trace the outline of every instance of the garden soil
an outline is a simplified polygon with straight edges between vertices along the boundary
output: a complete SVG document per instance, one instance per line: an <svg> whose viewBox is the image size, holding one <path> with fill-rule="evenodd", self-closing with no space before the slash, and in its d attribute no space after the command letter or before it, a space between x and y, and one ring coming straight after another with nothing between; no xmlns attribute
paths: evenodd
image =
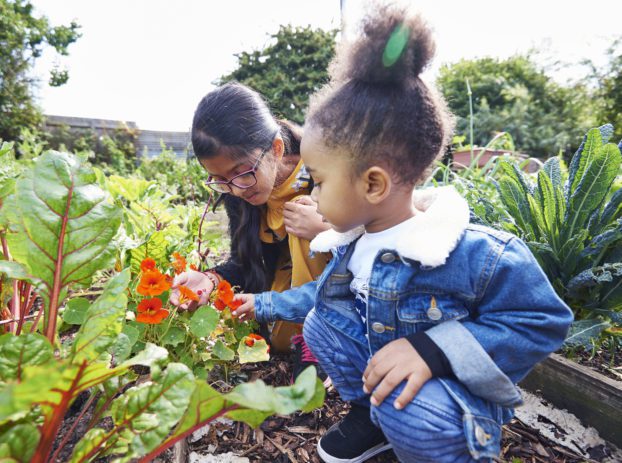
<svg viewBox="0 0 622 463"><path fill-rule="evenodd" d="M201 430L189 439L188 452L193 463L292 462L304 463L308 462L321 463L315 449L318 440L327 429L347 414L349 406L340 400L334 388L330 387L323 407L311 413L298 413L291 416L275 416L268 418L256 431L244 424L221 421ZM575 429L564 429L564 424L555 423L554 430L547 433L554 438L555 434L571 436L565 445L558 439L551 439L541 432L548 419L537 412L529 415L531 426L517 418L503 428L503 436L501 461L516 463L520 462L539 463L583 463L620 461L614 455L615 449L596 439L588 445L575 445L572 441ZM239 375L241 381L261 379L273 386L288 385L290 376L291 359L284 355L275 355L269 362L243 365ZM394 454L389 451L367 461L371 463L388 463L399 462ZM575 427L575 423L567 421L568 426ZM541 414L550 415L550 411L544 410Z"/></svg>

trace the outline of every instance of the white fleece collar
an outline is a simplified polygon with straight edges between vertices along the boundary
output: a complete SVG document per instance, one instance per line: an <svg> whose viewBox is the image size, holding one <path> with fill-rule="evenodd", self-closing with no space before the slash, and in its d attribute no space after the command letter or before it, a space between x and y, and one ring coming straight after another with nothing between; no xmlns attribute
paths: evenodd
<svg viewBox="0 0 622 463"><path fill-rule="evenodd" d="M413 204L418 211L411 221L409 227L404 230L395 243L387 243L387 248L394 249L400 256L417 261L426 266L435 267L444 264L451 251L455 248L468 224L470 216L468 204L452 186L432 188L413 191ZM349 244L364 233L364 227L361 226L343 233L337 232L331 229L319 234L312 240L310 247L313 252L327 252L336 247Z"/></svg>

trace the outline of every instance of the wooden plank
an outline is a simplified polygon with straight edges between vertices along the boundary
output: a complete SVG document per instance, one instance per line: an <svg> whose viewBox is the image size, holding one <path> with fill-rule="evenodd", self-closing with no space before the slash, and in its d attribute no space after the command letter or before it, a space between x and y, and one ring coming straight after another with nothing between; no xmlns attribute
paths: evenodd
<svg viewBox="0 0 622 463"><path fill-rule="evenodd" d="M622 448L622 382L616 381L556 354L552 354L549 358L537 365L519 385L527 390L538 394L559 408L565 409L576 415L585 426L593 426L603 438Z"/></svg>

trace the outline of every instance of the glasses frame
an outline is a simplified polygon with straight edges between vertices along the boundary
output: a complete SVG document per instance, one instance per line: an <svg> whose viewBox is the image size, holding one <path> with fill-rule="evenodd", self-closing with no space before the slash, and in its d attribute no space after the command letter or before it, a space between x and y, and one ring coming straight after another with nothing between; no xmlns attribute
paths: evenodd
<svg viewBox="0 0 622 463"><path fill-rule="evenodd" d="M257 184L256 172L261 161L270 148L263 150L251 169L240 173L236 175L232 178L226 181L213 180L213 176L209 175L205 183L207 187L218 193L227 193L227 191L222 191L216 188L221 187L228 190L228 193L233 193L232 185L239 189L245 190L252 187ZM254 181L251 185L240 186L235 183L235 179L250 174L252 175Z"/></svg>

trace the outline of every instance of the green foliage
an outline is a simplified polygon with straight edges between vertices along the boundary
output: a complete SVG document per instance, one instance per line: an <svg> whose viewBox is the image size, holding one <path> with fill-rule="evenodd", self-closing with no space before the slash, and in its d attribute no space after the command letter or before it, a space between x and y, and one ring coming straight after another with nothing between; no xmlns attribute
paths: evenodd
<svg viewBox="0 0 622 463"><path fill-rule="evenodd" d="M32 3L27 0L0 0L0 71L0 139L11 140L19 139L21 128L36 128L41 119L40 109L35 104L32 91L36 81L31 74L33 64L42 54L45 47L50 47L61 55L68 55L68 46L79 38L78 26L74 21L68 26L52 27L45 16L35 16ZM50 85L55 86L64 84L67 79L67 72L56 68L51 74Z"/></svg>
<svg viewBox="0 0 622 463"><path fill-rule="evenodd" d="M590 323L601 330L608 326L604 321L610 320L619 323L622 309L622 193L612 193L611 187L620 169L622 158L619 148L608 141L614 130L610 124L589 131L570 164L566 182L558 158L548 159L534 182L515 165L502 162L503 175L498 182L499 195L514 222L501 225L523 238L531 249L557 292L573 309L578 320L586 320L577 332L576 339L585 339L585 333L593 336L594 330L588 327Z"/></svg>
<svg viewBox="0 0 622 463"><path fill-rule="evenodd" d="M535 157L548 157L561 151L567 152L578 143L582 134L578 128L592 125L588 92L585 86L578 84L565 87L557 84L527 56L518 55L504 60L485 58L474 60L464 60L441 68L437 82L451 109L457 117L457 133L469 133L469 97L466 80L470 83L473 98L474 128L474 144L483 145L498 132L510 132L518 150Z"/></svg>
<svg viewBox="0 0 622 463"><path fill-rule="evenodd" d="M336 31L286 26L281 26L278 32L272 36L274 42L262 50L243 52L238 55L238 68L230 74L220 78L217 83L220 84L235 80L252 88L264 96L277 116L302 124L309 96L328 81L327 66L334 55Z"/></svg>
<svg viewBox="0 0 622 463"><path fill-rule="evenodd" d="M31 168L25 170L16 182L15 193L5 200L11 207L3 207L2 213L10 224L6 238L13 259L24 266L36 281L37 291L44 300L45 310L45 335L52 341L56 327L56 314L71 284L90 284L95 272L106 267L114 255L112 241L119 227L121 214L108 199L108 194L97 186L95 174L75 157L66 153L48 152L41 156Z"/></svg>
<svg viewBox="0 0 622 463"><path fill-rule="evenodd" d="M42 142L50 149L70 152L83 155L88 158L91 163L103 169L105 173L125 175L132 173L136 168L137 160L137 141L140 130L123 125L113 130L109 130L100 135L93 129L75 129L65 125L48 128L41 134Z"/></svg>
<svg viewBox="0 0 622 463"><path fill-rule="evenodd" d="M251 328L232 318L228 307L219 312L209 307L167 318L168 324L146 326L125 320L136 308L134 295L138 281L115 250L122 242L131 241L124 227L144 239L133 245L139 247L150 241L149 225L142 225L147 210L156 217L167 247L193 242L197 218L185 206L175 205L151 182L111 180L113 195L100 188L110 180L98 175L79 158L65 153L48 152L31 160L18 162L12 158L10 146L2 145L0 153L4 160L0 238L10 251L0 262L1 290L20 280L23 286L32 284L45 301L43 306L46 322L43 337L34 323L32 333L0 335L0 460L37 463L58 461L69 440L60 440L61 431L71 437L75 429L67 429L64 420L79 394L88 391L87 407L94 406L92 419L81 423L83 431L72 450L71 461L83 463L111 456L117 461L150 461L199 427L224 414L257 426L269 415L321 406L325 389L312 371L289 387L271 388L260 382L249 388L237 387L229 397L214 390L184 363L194 366L211 357L208 348L220 342L218 355L229 358L227 343L241 343ZM80 296L65 302L72 283L91 283L95 275L106 282L94 302ZM64 303L63 321L79 325L76 335L58 339L56 320ZM182 363L168 363L168 351L143 338L151 336L183 352ZM268 351L264 341L255 341L253 355ZM249 395L261 390L260 400ZM115 255L117 272L110 269ZM205 338L193 338L192 329ZM145 373L138 381L135 370ZM123 217L123 228L117 233Z"/></svg>
<svg viewBox="0 0 622 463"><path fill-rule="evenodd" d="M195 157L179 159L173 151L163 146L160 155L150 158L143 157L136 174L147 180L156 182L161 188L174 197L174 202L186 202L190 201L205 202L209 199L211 193L204 183L207 177L206 173Z"/></svg>
<svg viewBox="0 0 622 463"><path fill-rule="evenodd" d="M592 72L588 79L590 83L595 84L595 95L596 116L598 120L609 121L616 127L615 139L622 139L622 36L618 36L618 38L612 41L612 45L607 49L606 54L608 61L606 65L601 64L597 65L589 60L585 63L590 66Z"/></svg>

